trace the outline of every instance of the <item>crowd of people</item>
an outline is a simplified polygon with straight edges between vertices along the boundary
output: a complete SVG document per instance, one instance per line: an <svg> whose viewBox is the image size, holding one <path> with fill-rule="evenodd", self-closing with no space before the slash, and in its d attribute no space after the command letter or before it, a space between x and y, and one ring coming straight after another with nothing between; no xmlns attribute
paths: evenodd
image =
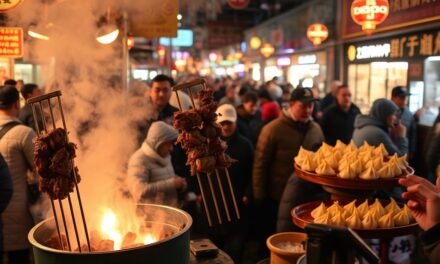
<svg viewBox="0 0 440 264"><path fill-rule="evenodd" d="M307 201L327 199L329 195L318 185L301 180L294 172L293 161L301 147L314 152L325 142L333 146L338 139L347 145L351 140L359 147L365 142L374 146L383 144L389 154L407 155L409 162L413 161L417 142L415 121L413 116L406 107L407 90L400 86L394 88L390 99L383 98L375 101L367 114L363 114L353 102L350 86L334 81L325 97L320 99L315 89L280 84L277 78L261 85L251 80L237 80L227 77L215 80L207 78L207 86L214 90L214 98L219 103L217 122L221 129L221 137L229 145L225 153L239 162L233 163L229 171L241 216L239 220L209 227L201 198L199 187L186 164L186 154L180 145L175 143L179 132L173 128L173 115L180 109L171 87L176 84L172 78L161 74L154 77L142 98L151 113L146 120L138 124L138 148L127 161L127 171L125 183L130 194L136 201L164 204L182 208L190 213L195 221L192 230L193 236L206 235L234 259L235 263L253 263L268 256L265 241L268 236L276 232L297 230L290 219L290 209ZM33 199L27 188L36 183L36 175L28 172L35 171L33 160L33 142L36 126L41 126L41 120L34 120L30 106L25 104L20 108L19 91L25 100L40 95L41 91L37 85L18 83L9 79L0 89L0 210L3 222L3 240L0 244L7 255L8 263L29 263L29 245L26 235L34 223L28 208L29 201ZM407 190L403 195L425 233L422 239L432 260L440 254L439 231L440 183L434 184L439 169L440 153L440 129L436 128L429 154L429 167L434 174L428 180L412 176L400 182ZM188 95L181 93L181 106L185 109L192 107ZM189 81L182 78L179 83Z"/></svg>

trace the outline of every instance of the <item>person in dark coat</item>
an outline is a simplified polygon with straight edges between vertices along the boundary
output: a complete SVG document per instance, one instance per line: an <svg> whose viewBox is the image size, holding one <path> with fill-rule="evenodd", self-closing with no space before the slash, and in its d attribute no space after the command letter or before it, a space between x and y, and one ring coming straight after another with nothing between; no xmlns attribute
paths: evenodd
<svg viewBox="0 0 440 264"><path fill-rule="evenodd" d="M342 85L343 84L339 81L336 80L331 83L331 85L330 90L321 101L320 106L321 107L320 109L321 111L325 111L325 110L336 102L336 91L338 87Z"/></svg>
<svg viewBox="0 0 440 264"><path fill-rule="evenodd" d="M258 95L254 92L247 92L243 97L243 104L237 107L237 128L241 135L248 138L252 143L254 147L258 139L259 134L263 125L263 121L261 117L261 112L258 108Z"/></svg>
<svg viewBox="0 0 440 264"><path fill-rule="evenodd" d="M325 142L333 146L335 145L337 140L340 140L346 144L351 140L354 128L354 122L357 115L360 114L360 109L356 105L352 103L352 95L347 85L342 85L337 88L336 93L336 102L325 110L321 122L321 127L323 131L325 138Z"/></svg>
<svg viewBox="0 0 440 264"><path fill-rule="evenodd" d="M407 98L409 94L406 88L401 86L397 86L392 89L392 95L391 99L399 108L396 114L397 117L407 129L407 134L406 134L408 141L408 157L411 162L417 149L417 125L413 116L409 110L406 105Z"/></svg>
<svg viewBox="0 0 440 264"><path fill-rule="evenodd" d="M32 128L36 131L37 131L36 126L34 121L33 112L31 106L31 105L26 102L26 104L20 109L19 118L22 123L27 126ZM29 84L25 84L21 90L21 94L24 99L27 100L34 97L41 95L42 93L37 84L30 83ZM41 119L40 108L36 107L37 115L39 119L38 121L38 125L40 129L43 129L43 123Z"/></svg>
<svg viewBox="0 0 440 264"><path fill-rule="evenodd" d="M204 211L200 212L205 223L203 230L197 230L197 232L208 234L213 242L232 257L235 263L241 263L244 249L245 241L249 231L250 222L249 215L251 199L251 189L252 167L254 154L254 150L250 141L241 135L237 129L237 114L235 108L229 104L221 105L217 110L218 115L217 122L222 127L222 137L226 142L228 146L226 152L229 156L237 161L228 168L240 215L240 219L238 220L232 204L231 194L225 177L221 177L226 199L229 205L229 210L232 221L228 223L223 209L223 203L219 194L217 198L223 221L222 225L216 225L217 219L216 211L211 206L210 211L210 216L215 226L207 229L206 222L206 216ZM207 201L212 201L209 192L205 192ZM204 181L204 190L209 190L209 185ZM211 178L215 181L216 175L212 173ZM221 176L224 176L222 170L220 170Z"/></svg>
<svg viewBox="0 0 440 264"><path fill-rule="evenodd" d="M0 215L1 215L8 205L10 200L11 200L13 191L12 179L6 162L1 154L0 155ZM3 224L2 217L0 217L0 252L3 252ZM3 263L3 258L0 258L0 264Z"/></svg>
<svg viewBox="0 0 440 264"><path fill-rule="evenodd" d="M440 263L440 178L436 179L436 186L420 176L411 175L406 178L399 179L399 182L402 186L407 187L407 191L402 194L402 198L408 200L407 204L413 216L424 232L421 237L425 253L428 258L430 263Z"/></svg>

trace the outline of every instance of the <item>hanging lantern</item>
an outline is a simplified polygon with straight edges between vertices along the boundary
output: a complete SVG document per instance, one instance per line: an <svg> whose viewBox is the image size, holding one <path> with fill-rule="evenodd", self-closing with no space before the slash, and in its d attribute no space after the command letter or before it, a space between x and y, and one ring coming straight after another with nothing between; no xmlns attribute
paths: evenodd
<svg viewBox="0 0 440 264"><path fill-rule="evenodd" d="M243 55L244 54L240 51L236 51L234 55L235 59L238 60L242 59Z"/></svg>
<svg viewBox="0 0 440 264"><path fill-rule="evenodd" d="M163 58L165 56L166 52L166 50L164 46L159 46L157 50L157 53L160 58Z"/></svg>
<svg viewBox="0 0 440 264"><path fill-rule="evenodd" d="M9 11L15 8L20 5L23 1L24 0L10 0L6 1L0 1L0 13Z"/></svg>
<svg viewBox="0 0 440 264"><path fill-rule="evenodd" d="M358 24L362 26L362 30L368 35L369 35L375 30L377 25L381 23L387 18L389 11L389 4L388 0L354 0L351 6L351 15L353 20Z"/></svg>
<svg viewBox="0 0 440 264"><path fill-rule="evenodd" d="M313 43L315 47L319 45L325 40L327 39L328 35L329 34L328 29L325 25L321 24L313 24L309 26L307 30L307 36L309 40Z"/></svg>
<svg viewBox="0 0 440 264"><path fill-rule="evenodd" d="M253 36L250 40L250 47L253 49L257 49L261 47L261 39L259 37L255 36Z"/></svg>
<svg viewBox="0 0 440 264"><path fill-rule="evenodd" d="M270 44L267 43L265 44L260 48L260 52L263 56L267 58L271 56L275 51L275 48Z"/></svg>

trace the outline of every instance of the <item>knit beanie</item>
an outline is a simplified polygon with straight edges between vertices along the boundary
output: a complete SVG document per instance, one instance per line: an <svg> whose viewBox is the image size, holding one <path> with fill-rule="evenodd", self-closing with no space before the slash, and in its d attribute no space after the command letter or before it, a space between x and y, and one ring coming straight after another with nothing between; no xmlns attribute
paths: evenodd
<svg viewBox="0 0 440 264"><path fill-rule="evenodd" d="M157 121L152 123L147 133L147 138L146 136L145 142L152 148L156 151L161 144L170 141L174 141L178 136L178 131L171 126L166 123L162 121Z"/></svg>
<svg viewBox="0 0 440 264"><path fill-rule="evenodd" d="M387 126L387 118L398 110L397 104L396 106L394 102L393 102L387 99L378 99L374 101L369 115L380 122L382 125Z"/></svg>

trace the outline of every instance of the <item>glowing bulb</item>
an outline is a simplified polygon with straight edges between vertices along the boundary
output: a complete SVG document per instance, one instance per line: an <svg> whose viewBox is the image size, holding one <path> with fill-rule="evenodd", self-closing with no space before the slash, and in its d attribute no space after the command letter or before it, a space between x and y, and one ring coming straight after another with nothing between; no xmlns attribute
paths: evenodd
<svg viewBox="0 0 440 264"><path fill-rule="evenodd" d="M99 43L104 44L109 44L116 40L119 34L119 29L115 29L109 33L102 35L98 35L98 37L96 39Z"/></svg>
<svg viewBox="0 0 440 264"><path fill-rule="evenodd" d="M178 20L181 20L182 19L182 15L180 14L178 14L177 17Z"/></svg>
<svg viewBox="0 0 440 264"><path fill-rule="evenodd" d="M49 40L49 37L39 33L29 30L28 31L29 36L30 36L37 39L45 40Z"/></svg>

